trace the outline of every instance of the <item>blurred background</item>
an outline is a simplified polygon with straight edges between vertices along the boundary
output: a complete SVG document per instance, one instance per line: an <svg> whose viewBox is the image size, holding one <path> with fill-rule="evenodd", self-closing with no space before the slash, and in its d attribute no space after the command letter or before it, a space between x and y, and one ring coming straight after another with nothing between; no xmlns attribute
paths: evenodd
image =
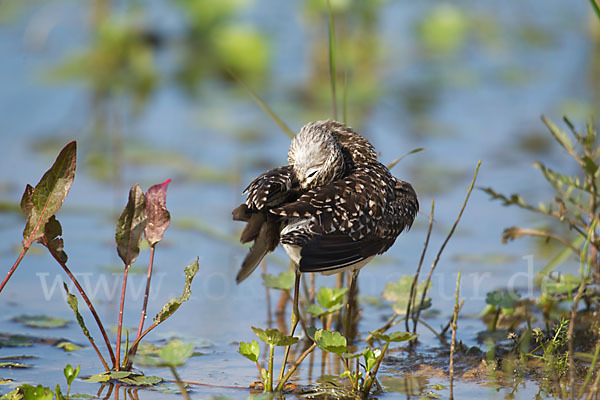
<svg viewBox="0 0 600 400"><path fill-rule="evenodd" d="M139 182L144 190L171 177L167 205L174 221L157 251L157 286L150 306L156 308L181 290L183 267L200 255L200 267L191 306L183 305L170 328L224 347L217 359L232 358L232 374L242 382L255 371L234 372L238 359L230 341L252 339L251 324L262 325L267 315L259 273L238 288L232 282L245 250L236 243L240 225L231 221L230 211L243 200L241 191L251 179L266 169L287 163L288 138L228 72L237 74L295 131L308 121L332 118L328 57L328 10L322 0L88 0L0 1L0 258L6 271L18 254L23 224L18 205L25 183L35 184L67 141L78 140L78 171L72 190L58 216L63 225L65 244L72 269L88 276L105 319L114 318L117 300L110 292L122 269L114 249L114 224L126 201L129 187ZM392 249L361 274L361 295L378 297L386 282L413 273L420 254L432 198L436 201L436 227L432 241L435 250L456 217L478 159L483 161L477 185L506 193L519 192L534 203L551 192L530 163L541 160L558 169L570 165L539 119L544 113L557 122L565 114L581 129L598 111L600 96L600 26L587 0L461 1L331 0L335 23L339 120L343 118L341 104L346 103L345 121L370 140L386 164L416 147L428 149L403 159L391 172L414 185L424 213ZM528 269L524 256L533 254L536 270L554 253L550 245L530 240L501 245L501 229L514 224L544 224L521 211L504 208L476 190L434 281L432 296L445 319L450 312L439 302L452 296L457 268L462 268L467 313L480 311L486 291L503 286L515 274ZM13 315L43 311L71 318L57 285L64 277L41 249L28 256L0 297L1 329L28 331L9 321ZM278 251L267 261L271 273L286 269L285 255ZM365 312L363 331L379 323L381 314ZM74 325L55 334L81 335ZM148 253L144 252L137 263L142 274ZM138 312L137 305L130 312L132 325ZM133 284L142 285L143 274Z"/></svg>

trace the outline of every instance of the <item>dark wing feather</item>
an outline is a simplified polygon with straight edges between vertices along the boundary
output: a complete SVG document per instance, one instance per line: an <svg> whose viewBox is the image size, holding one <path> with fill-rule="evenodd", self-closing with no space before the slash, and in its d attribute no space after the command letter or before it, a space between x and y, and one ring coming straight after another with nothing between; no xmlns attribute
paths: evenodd
<svg viewBox="0 0 600 400"><path fill-rule="evenodd" d="M383 244L381 241L369 240L361 240L355 241L347 235L341 234L329 234L315 237L308 242L301 249L300 272L320 272L331 271L353 265L379 253Z"/></svg>

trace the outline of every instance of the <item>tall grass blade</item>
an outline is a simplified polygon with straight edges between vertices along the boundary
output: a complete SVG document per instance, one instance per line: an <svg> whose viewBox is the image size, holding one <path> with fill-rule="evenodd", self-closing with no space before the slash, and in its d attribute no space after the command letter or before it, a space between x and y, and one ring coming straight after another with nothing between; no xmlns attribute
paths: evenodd
<svg viewBox="0 0 600 400"><path fill-rule="evenodd" d="M330 82L332 98L332 103L333 119L337 121L337 107L336 84L336 59L335 36L335 32L334 17L332 8L329 0L327 2L329 16L329 20L328 24L329 36L328 34L329 42L329 64Z"/></svg>

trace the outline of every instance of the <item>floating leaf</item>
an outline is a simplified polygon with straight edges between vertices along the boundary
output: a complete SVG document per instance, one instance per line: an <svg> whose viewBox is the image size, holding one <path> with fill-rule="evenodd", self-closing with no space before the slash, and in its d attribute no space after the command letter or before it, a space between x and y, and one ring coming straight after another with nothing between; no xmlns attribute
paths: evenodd
<svg viewBox="0 0 600 400"><path fill-rule="evenodd" d="M370 332L371 335L377 339L387 342L399 342L412 340L418 337L418 335L414 335L408 332L396 332L389 334L385 334L378 332Z"/></svg>
<svg viewBox="0 0 600 400"><path fill-rule="evenodd" d="M14 391L8 394L7 397L8 399L39 400L52 400L54 396L53 391L49 388L41 385L33 386L27 384L23 384Z"/></svg>
<svg viewBox="0 0 600 400"><path fill-rule="evenodd" d="M162 240L164 232L168 228L170 221L170 214L166 207L166 203L167 187L171 180L169 179L164 182L153 186L149 188L145 195L145 199L147 220L146 226L144 232L146 238L150 245L153 246Z"/></svg>
<svg viewBox="0 0 600 400"><path fill-rule="evenodd" d="M83 378L84 381L89 382L108 382L111 378L110 373L99 373L101 374L96 374L86 378Z"/></svg>
<svg viewBox="0 0 600 400"><path fill-rule="evenodd" d="M82 349L83 347L73 343L66 341L64 341L57 344L56 347L61 348L65 351L68 352L70 352Z"/></svg>
<svg viewBox="0 0 600 400"><path fill-rule="evenodd" d="M7 337L0 337L0 347L29 347L33 345L33 341L29 338L24 336L18 335L11 335Z"/></svg>
<svg viewBox="0 0 600 400"><path fill-rule="evenodd" d="M520 297L516 292L512 291L502 291L496 290L491 292L487 293L486 299L486 303L494 307L502 309L511 309L515 307L516 303Z"/></svg>
<svg viewBox="0 0 600 400"><path fill-rule="evenodd" d="M163 360L166 365L173 367L179 366L184 364L187 359L192 356L194 349L194 345L191 343L184 343L179 340L171 340L166 346L162 347L159 353L159 357Z"/></svg>
<svg viewBox="0 0 600 400"><path fill-rule="evenodd" d="M412 283L414 278L413 276L405 275L396 282L390 282L385 285L382 295L383 298L394 303L393 308L400 316L406 314ZM416 288L415 298L419 303L425 288L426 282L421 282ZM421 310L431 307L431 299L427 296ZM416 312L416 308L412 311Z"/></svg>
<svg viewBox="0 0 600 400"><path fill-rule="evenodd" d="M294 344L298 342L298 338L284 335L282 332L277 329L270 329L264 330L260 328L252 327L252 329L257 336L264 342L267 344L277 346L288 346Z"/></svg>
<svg viewBox="0 0 600 400"><path fill-rule="evenodd" d="M74 295L69 292L67 284L63 281L63 286L66 292L67 296L67 300L68 304L75 314L78 323L82 331L87 338L93 343L94 341L90 333L85 324L82 316L78 310L78 301L75 295Z"/></svg>
<svg viewBox="0 0 600 400"><path fill-rule="evenodd" d="M158 314L154 318L155 323L159 324L171 316L179 307L182 303L188 300L191 294L191 285L194 277L199 269L199 263L198 258L196 261L185 268L185 283L182 295L178 297L173 298L166 303Z"/></svg>
<svg viewBox="0 0 600 400"><path fill-rule="evenodd" d="M295 272L292 270L288 270L288 271L281 273L276 276L269 274L262 274L264 284L267 288L282 290L290 290L294 287L295 281Z"/></svg>
<svg viewBox="0 0 600 400"><path fill-rule="evenodd" d="M119 380L119 382L132 386L150 386L155 385L163 381L163 378L156 376L134 375L130 375L129 377L125 378Z"/></svg>
<svg viewBox="0 0 600 400"><path fill-rule="evenodd" d="M325 351L335 353L340 355L347 352L347 339L338 332L334 331L329 331L320 329L314 332L314 340L318 347Z"/></svg>
<svg viewBox="0 0 600 400"><path fill-rule="evenodd" d="M125 265L130 265L134 263L139 253L139 248L143 231L146 225L146 217L145 198L142 190L140 186L136 184L130 189L128 201L118 220L115 238L117 245L117 249L119 256L123 261Z"/></svg>
<svg viewBox="0 0 600 400"><path fill-rule="evenodd" d="M43 234L43 230L49 220L61 207L69 191L75 176L76 162L76 142L72 141L62 149L51 168L45 173L34 189L27 185L21 202L21 207L27 216L27 220L23 235L24 238L23 243L24 247L28 247L28 244L40 238Z"/></svg>
<svg viewBox="0 0 600 400"><path fill-rule="evenodd" d="M260 346L256 340L251 340L253 341L249 343L241 342L239 346L238 353L242 355L252 361L257 362L260 352Z"/></svg>
<svg viewBox="0 0 600 400"><path fill-rule="evenodd" d="M33 366L29 364L27 364L16 362L1 362L0 364L0 368L22 368L20 369L30 368Z"/></svg>
<svg viewBox="0 0 600 400"><path fill-rule="evenodd" d="M12 318L13 322L17 322L29 327L36 328L61 328L65 327L69 324L70 320L55 317L51 317L46 315L22 315Z"/></svg>

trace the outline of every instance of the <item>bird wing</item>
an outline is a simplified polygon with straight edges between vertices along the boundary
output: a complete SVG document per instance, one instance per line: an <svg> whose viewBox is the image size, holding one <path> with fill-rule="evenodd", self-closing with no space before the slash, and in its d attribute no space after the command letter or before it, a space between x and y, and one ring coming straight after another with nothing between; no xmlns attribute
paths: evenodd
<svg viewBox="0 0 600 400"><path fill-rule="evenodd" d="M396 189L398 182L381 163L373 162L361 166L345 177L330 184L315 188L300 196L297 201L275 208L271 212L282 217L308 219L310 223L301 225L296 229L287 230L281 237L280 243L301 246L301 271L312 272L331 270L348 266L385 251L393 244L396 238L406 227L410 227L414 218L404 212L406 201L397 198L398 193Z"/></svg>
<svg viewBox="0 0 600 400"><path fill-rule="evenodd" d="M260 210L266 207L280 206L291 194L297 190L298 186L292 167L293 166L286 166L275 168L262 174L251 182L244 191L247 196L246 204L248 208L253 209Z"/></svg>

